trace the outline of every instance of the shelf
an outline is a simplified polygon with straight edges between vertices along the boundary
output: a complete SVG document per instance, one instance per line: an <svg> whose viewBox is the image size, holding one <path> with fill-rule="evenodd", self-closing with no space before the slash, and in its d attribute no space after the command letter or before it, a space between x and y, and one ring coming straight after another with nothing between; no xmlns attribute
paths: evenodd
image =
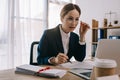
<svg viewBox="0 0 120 80"><path fill-rule="evenodd" d="M95 30L102 29L115 29L120 28L120 26L113 26L109 27L105 27L93 28L91 29L97 29Z"/></svg>
<svg viewBox="0 0 120 80"><path fill-rule="evenodd" d="M98 44L98 42L92 42L92 44Z"/></svg>
<svg viewBox="0 0 120 80"><path fill-rule="evenodd" d="M91 48L92 46L91 50L92 49L91 55L92 53L92 58L96 56L95 55L96 51L95 53L98 43L98 41L101 39L107 39L108 38L108 34L106 33L108 33L108 29L120 29L120 25L118 26L107 26L107 25L105 22L103 26L99 27L98 26L98 21L94 19L92 19L92 29L91 27L92 33L92 39L91 46L92 44Z"/></svg>

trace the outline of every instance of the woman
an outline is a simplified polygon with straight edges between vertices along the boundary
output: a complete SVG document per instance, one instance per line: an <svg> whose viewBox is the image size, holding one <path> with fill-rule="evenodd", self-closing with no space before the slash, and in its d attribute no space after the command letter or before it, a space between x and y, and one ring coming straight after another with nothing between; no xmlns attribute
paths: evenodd
<svg viewBox="0 0 120 80"><path fill-rule="evenodd" d="M38 55L37 60L39 65L47 64L51 64L55 65L63 63L68 62L73 55L77 61L83 61L86 55L86 48L85 39L85 35L87 31L90 27L86 23L82 22L80 23L81 25L79 26L81 26L79 30L80 39L79 36L75 33L73 32L76 27L77 26L79 22L79 18L81 14L81 11L78 5L70 3L66 5L65 5L61 11L60 15L62 24L57 25L55 28L46 30L45 31L42 37L38 46Z"/></svg>

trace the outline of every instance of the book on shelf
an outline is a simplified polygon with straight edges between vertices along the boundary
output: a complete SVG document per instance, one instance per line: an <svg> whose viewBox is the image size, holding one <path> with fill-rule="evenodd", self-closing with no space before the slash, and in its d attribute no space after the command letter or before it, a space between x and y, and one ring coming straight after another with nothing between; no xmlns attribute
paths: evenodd
<svg viewBox="0 0 120 80"><path fill-rule="evenodd" d="M92 42L97 42L98 40L98 30L97 29L93 29L92 32ZM93 19L92 20L92 28L98 28L99 22L97 20Z"/></svg>
<svg viewBox="0 0 120 80"><path fill-rule="evenodd" d="M98 40L98 30L92 30L92 42L97 42Z"/></svg>
<svg viewBox="0 0 120 80"><path fill-rule="evenodd" d="M91 56L92 58L95 57L96 50L97 46L97 44L93 44L95 45L92 45L92 52Z"/></svg>
<svg viewBox="0 0 120 80"><path fill-rule="evenodd" d="M97 20L93 19L92 20L92 28L98 28L99 22Z"/></svg>
<svg viewBox="0 0 120 80"><path fill-rule="evenodd" d="M44 77L55 78L61 78L65 75L67 71L66 70L58 69L53 69L49 67L33 66L35 65L23 64L25 65L21 65L17 67L16 68L15 73L29 74L32 75Z"/></svg>
<svg viewBox="0 0 120 80"><path fill-rule="evenodd" d="M100 29L100 39L106 39L107 37L107 29Z"/></svg>

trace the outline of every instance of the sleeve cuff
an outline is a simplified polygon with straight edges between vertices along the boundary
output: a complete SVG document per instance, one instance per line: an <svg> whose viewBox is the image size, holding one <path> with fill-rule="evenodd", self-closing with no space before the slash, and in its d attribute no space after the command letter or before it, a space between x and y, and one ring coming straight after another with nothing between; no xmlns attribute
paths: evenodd
<svg viewBox="0 0 120 80"><path fill-rule="evenodd" d="M51 64L56 64L50 61L51 60L55 59L54 60L54 62L58 62L58 58L57 60L55 57L51 57L48 59L48 63Z"/></svg>
<svg viewBox="0 0 120 80"><path fill-rule="evenodd" d="M54 58L55 57L50 57L48 60L49 63L52 64L50 61L50 59Z"/></svg>
<svg viewBox="0 0 120 80"><path fill-rule="evenodd" d="M81 42L79 41L80 46L81 45L85 45L87 43L85 42Z"/></svg>

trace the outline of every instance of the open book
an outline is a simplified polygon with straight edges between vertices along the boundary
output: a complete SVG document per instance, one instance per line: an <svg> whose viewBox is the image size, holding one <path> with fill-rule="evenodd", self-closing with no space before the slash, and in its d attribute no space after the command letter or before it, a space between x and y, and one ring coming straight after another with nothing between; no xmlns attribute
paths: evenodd
<svg viewBox="0 0 120 80"><path fill-rule="evenodd" d="M18 73L28 74L40 76L45 77L56 77L61 78L65 75L67 71L66 70L56 69L52 69L49 67L33 66L35 65L24 64L26 65L22 65L17 67L16 68L15 72Z"/></svg>

